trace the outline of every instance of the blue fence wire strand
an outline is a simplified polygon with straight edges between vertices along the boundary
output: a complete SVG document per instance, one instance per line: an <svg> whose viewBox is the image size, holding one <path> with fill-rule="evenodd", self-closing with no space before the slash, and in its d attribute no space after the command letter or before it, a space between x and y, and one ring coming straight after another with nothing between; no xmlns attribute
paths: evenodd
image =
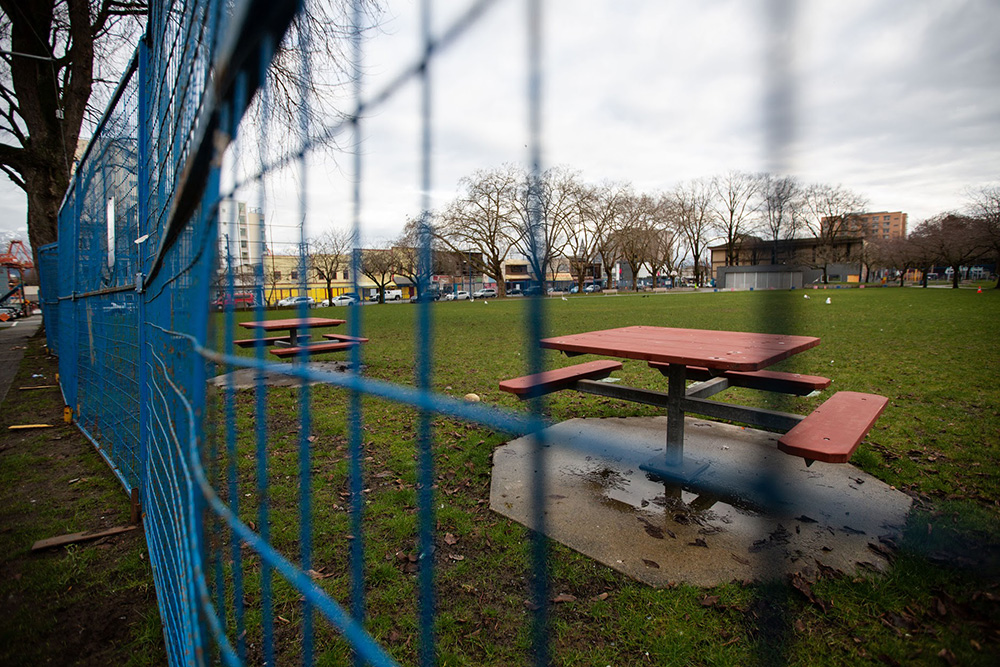
<svg viewBox="0 0 1000 667"><path fill-rule="evenodd" d="M364 510L362 461L364 456L362 427L363 423L362 402L362 393L353 389L349 395L348 419L349 459L349 506L351 533L349 562L351 574L351 610L358 622L364 624L366 617L363 514ZM362 261L360 248L361 236L362 133L360 115L356 114L351 122L354 144L352 167L353 176L351 224L352 230L352 277L354 293L359 300L362 296L358 284ZM352 92L355 104L360 106L363 91L361 34L364 13L361 0L353 0L351 12L350 53ZM351 308L351 336L361 336L363 321L360 303ZM362 367L362 346L356 345L351 348L351 374L359 374ZM355 650L355 665L363 664L361 654Z"/></svg>

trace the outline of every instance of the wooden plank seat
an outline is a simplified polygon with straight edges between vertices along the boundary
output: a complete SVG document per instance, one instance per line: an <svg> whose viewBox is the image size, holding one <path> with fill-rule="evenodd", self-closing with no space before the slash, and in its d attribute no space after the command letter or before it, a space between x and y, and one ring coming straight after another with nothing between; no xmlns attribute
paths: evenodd
<svg viewBox="0 0 1000 667"><path fill-rule="evenodd" d="M336 352L349 349L357 343L351 342L330 342L328 343L317 343L306 345L291 347L282 347L269 350L270 353L281 358L299 355L301 353L308 355L312 355L324 353Z"/></svg>
<svg viewBox="0 0 1000 667"><path fill-rule="evenodd" d="M778 440L778 448L786 453L805 458L808 464L816 460L832 463L846 463L889 402L888 398L878 395L847 391L840 391L824 402Z"/></svg>
<svg viewBox="0 0 1000 667"><path fill-rule="evenodd" d="M364 337L354 337L349 335L329 333L323 334L323 338L335 341L358 343L364 343L369 342L369 339Z"/></svg>
<svg viewBox="0 0 1000 667"><path fill-rule="evenodd" d="M577 381L585 379L599 379L607 377L611 372L622 369L622 362L611 360L597 360L535 374L502 381L498 384L500 389L517 395L522 400L539 396L569 387Z"/></svg>
<svg viewBox="0 0 1000 667"><path fill-rule="evenodd" d="M255 346L259 343L266 346L274 345L280 342L290 343L290 335L285 335L283 336L277 336L257 338L236 340L234 342L237 346L244 347L251 347Z"/></svg>
<svg viewBox="0 0 1000 667"><path fill-rule="evenodd" d="M688 379L699 381L709 380L719 376L727 379L730 386L735 386L803 396L813 392L825 389L831 384L831 380L824 377L764 370L756 371L727 371L714 373L707 368L688 366L686 374ZM669 364L656 362L648 362L649 367L659 370L665 376L668 372Z"/></svg>

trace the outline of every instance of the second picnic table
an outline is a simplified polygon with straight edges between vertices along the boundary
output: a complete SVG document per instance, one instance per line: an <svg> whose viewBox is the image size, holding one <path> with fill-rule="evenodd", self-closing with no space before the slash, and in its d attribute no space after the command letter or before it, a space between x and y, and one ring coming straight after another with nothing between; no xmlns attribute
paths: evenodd
<svg viewBox="0 0 1000 667"><path fill-rule="evenodd" d="M290 347L298 346L298 331L315 328L335 327L345 323L345 320L328 318L312 317L305 318L290 318L258 321L240 322L239 326L250 329L259 329L266 332L277 331L289 331L288 336L276 337L272 339L263 339L265 344L281 342L286 338Z"/></svg>

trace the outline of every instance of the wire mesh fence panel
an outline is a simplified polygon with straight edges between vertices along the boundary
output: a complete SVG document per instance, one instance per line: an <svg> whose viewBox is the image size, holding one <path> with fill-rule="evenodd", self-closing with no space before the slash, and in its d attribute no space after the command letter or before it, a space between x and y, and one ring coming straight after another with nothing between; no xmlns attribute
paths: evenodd
<svg viewBox="0 0 1000 667"><path fill-rule="evenodd" d="M38 255L39 259L40 299L45 318L46 344L51 353L58 355L59 333L59 291L57 281L59 274L59 247L56 242L39 248Z"/></svg>
<svg viewBox="0 0 1000 667"><path fill-rule="evenodd" d="M548 664L565 651L568 660L586 660L564 637L583 642L591 631L552 607L578 598L549 584L572 587L583 558L561 549L553 559L546 533L561 496L549 489L551 405L542 397L506 408L456 396L450 383L481 381L495 390L497 368L535 375L547 366L540 343L552 325L549 299L531 298L501 321L455 313L442 334L436 301L447 273L459 301L507 258L441 244L431 205L435 153L434 70L444 66L454 43L480 38L496 1L478 0L433 20L431 2L423 3L410 57L395 57L398 72L368 88L362 36L377 28L370 2L344 0L327 14L310 3L258 1L151 2L147 31L78 169L60 212L60 243L42 249L43 304L58 316L49 321L50 348L59 352L62 389L76 419L128 489L139 489L167 650L173 664L302 662L429 665L494 660ZM481 134L512 127L523 166L497 171L496 187L509 195L507 264L531 295L540 296L555 256L551 219L559 173L542 164L542 3L529 0L517 40L524 63L517 95L523 120L488 123ZM416 147L411 181L373 199L417 192L404 239L377 244L366 233L365 172L368 122L396 103L419 109L405 126ZM516 522L492 511L493 449L511 434L524 436L525 475L513 492L524 513ZM632 460L627 442L596 432L579 434L572 445L583 459ZM616 574L605 568L578 586L599 606ZM653 493L662 515L683 499L681 488L656 482ZM349 193L332 212L316 202L332 182ZM414 307L368 308L365 298L387 299L414 298ZM336 89L337 113L324 108L317 92L326 83ZM621 397L590 379L570 378L574 388ZM313 183L332 151L338 178ZM766 326L792 328L786 312L765 312ZM341 237L319 233L331 215L341 224ZM488 309L496 291L480 290L474 307ZM628 482L604 478L589 481L619 492ZM335 298L326 311L318 318L309 301ZM449 344L448 333L476 347L468 353ZM641 399L659 410L665 400L648 392ZM336 362L315 363L314 354L340 354ZM593 260L587 293L600 285ZM501 365L480 361L504 355ZM647 522L647 534L665 531Z"/></svg>

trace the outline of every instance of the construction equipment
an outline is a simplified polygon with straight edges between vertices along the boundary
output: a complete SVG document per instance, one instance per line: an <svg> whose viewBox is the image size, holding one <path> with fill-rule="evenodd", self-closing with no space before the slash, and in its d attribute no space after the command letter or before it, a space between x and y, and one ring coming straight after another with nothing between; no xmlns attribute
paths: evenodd
<svg viewBox="0 0 1000 667"><path fill-rule="evenodd" d="M7 278L6 286L9 290L0 297L0 306L12 306L24 317L30 314L30 305L25 296L24 287L24 276L26 271L34 268L33 257L22 240L11 240L8 245L7 252L0 254L0 265L6 272ZM0 310L0 321L10 318L9 311Z"/></svg>

